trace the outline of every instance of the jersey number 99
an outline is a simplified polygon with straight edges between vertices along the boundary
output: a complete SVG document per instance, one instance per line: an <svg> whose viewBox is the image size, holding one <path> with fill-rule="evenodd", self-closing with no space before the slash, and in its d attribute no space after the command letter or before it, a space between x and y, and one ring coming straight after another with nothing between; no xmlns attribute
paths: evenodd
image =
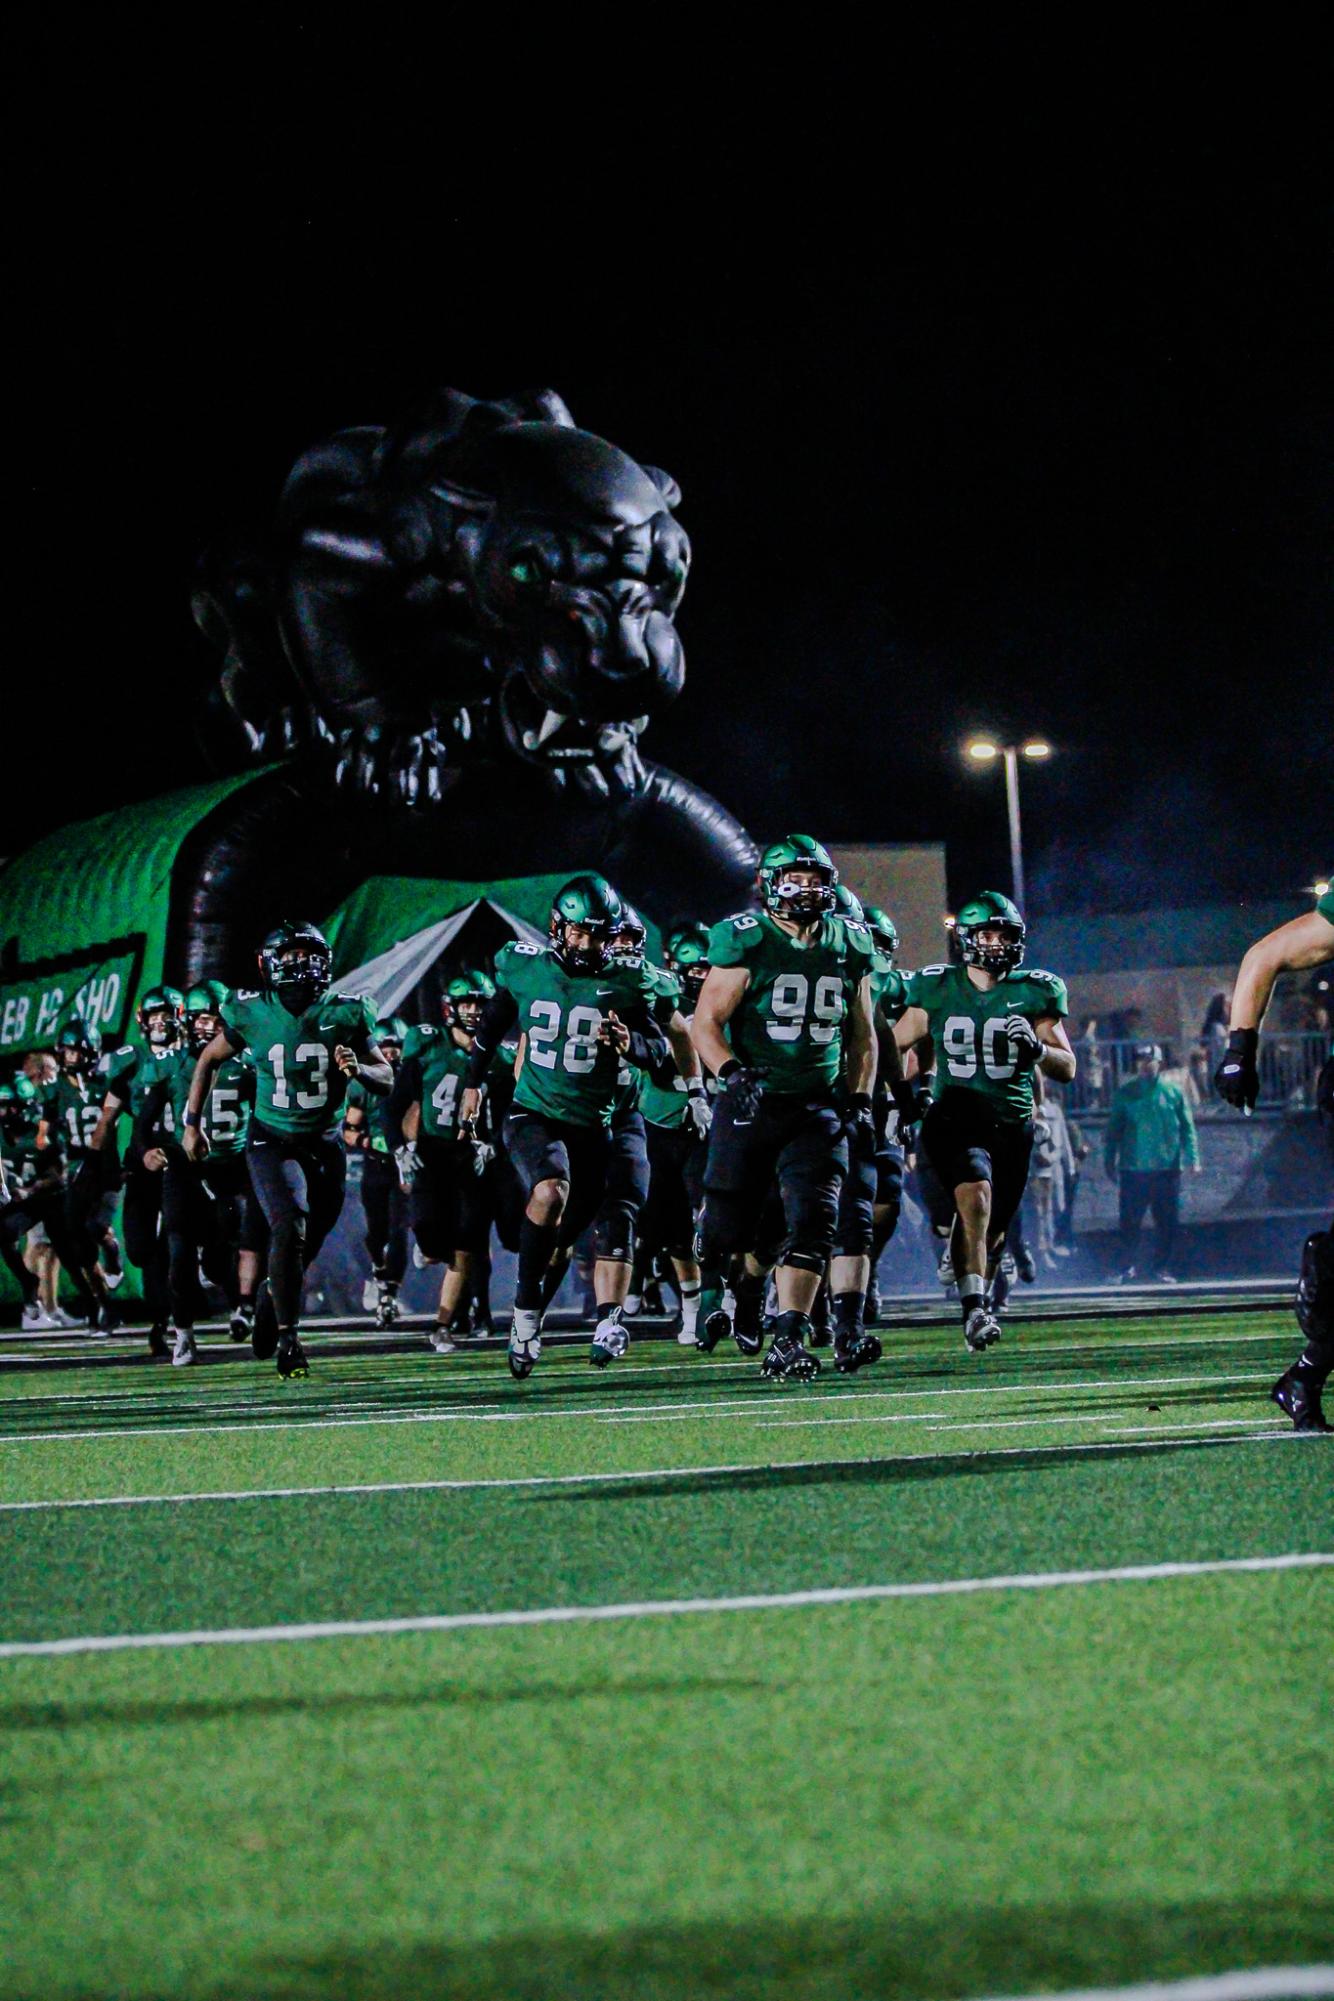
<svg viewBox="0 0 1334 2001"><path fill-rule="evenodd" d="M835 975L823 975L816 981L812 1000L810 982L805 974L785 974L775 980L769 996L769 1018L766 1024L768 1036L777 1042L795 1042L807 1028L810 1040L817 1044L827 1044L832 1041L844 1014L842 981Z"/></svg>

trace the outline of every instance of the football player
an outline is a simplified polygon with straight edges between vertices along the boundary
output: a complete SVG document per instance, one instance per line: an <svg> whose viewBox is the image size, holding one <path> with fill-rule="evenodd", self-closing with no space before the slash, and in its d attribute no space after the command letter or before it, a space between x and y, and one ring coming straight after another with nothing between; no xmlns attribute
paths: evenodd
<svg viewBox="0 0 1334 2001"><path fill-rule="evenodd" d="M63 1203L63 1160L57 1134L40 1151L37 1143L40 1100L36 1085L21 1072L12 1082L0 1084L0 1254L14 1278L21 1294L21 1327L26 1331L40 1331L76 1323L73 1316L48 1312L42 1304L40 1280L21 1254L26 1236L54 1213L60 1235L59 1213Z"/></svg>
<svg viewBox="0 0 1334 2001"><path fill-rule="evenodd" d="M906 1136L915 1134L915 1122L925 1108L920 1089L915 1083L916 1061L909 1058L914 1077L908 1078L893 1032L906 1006L907 976L896 964L900 938L891 915L880 906L866 905L865 918L880 958L871 978L879 1056L874 1107L876 1142L876 1187L874 1200L870 1270L866 1301L866 1321L873 1326L879 1318L878 1262L896 1232L901 1213L907 1153Z"/></svg>
<svg viewBox="0 0 1334 2001"><path fill-rule="evenodd" d="M397 1153L403 1143L401 1121L395 1112L393 1092L388 1099L371 1097L356 1079L348 1086L342 1130L345 1145L362 1156L361 1199L366 1224L365 1241L373 1272L363 1288L362 1307L374 1313L379 1327L392 1326L399 1313L398 1293L407 1266L409 1214L407 1192L402 1183ZM396 1076L400 1067L409 1027L395 1015L377 1023L376 1041Z"/></svg>
<svg viewBox="0 0 1334 2001"><path fill-rule="evenodd" d="M137 1124L150 1090L182 1060L185 1052L184 996L176 987L161 984L144 992L136 1016L143 1043L123 1045L100 1060L99 1073L103 1088L101 1115L88 1144L90 1154L101 1162L105 1188L114 1188L118 1170L116 1135L122 1113ZM124 1159L121 1221L128 1258L140 1270L145 1311L149 1320L148 1349L156 1359L168 1359L173 1351L168 1282L168 1248L162 1222L164 1179L147 1165L142 1135L135 1139L133 1132ZM174 1113L170 1093L157 1093L164 1131L156 1137L170 1139L174 1132Z"/></svg>
<svg viewBox="0 0 1334 2001"><path fill-rule="evenodd" d="M1258 1057L1259 1035L1278 974L1283 970L1306 971L1334 958L1334 888L1322 894L1314 909L1259 938L1244 955L1234 986L1227 1051L1215 1075L1215 1087L1228 1103L1249 1114L1259 1095ZM1289 1415L1297 1432L1329 1432L1332 1428L1323 1411L1322 1391L1334 1367L1334 1219L1327 1230L1311 1233L1303 1247L1296 1307L1298 1323L1304 1339L1303 1352L1273 1387L1270 1397ZM1317 1083L1317 1102L1334 1152L1334 1050L1332 1046Z"/></svg>
<svg viewBox="0 0 1334 2001"><path fill-rule="evenodd" d="M375 1039L375 1007L367 996L331 992L332 960L328 941L311 922L285 920L266 937L258 953L261 988L236 992L223 1005L220 1030L198 1055L190 1085L184 1119L183 1147L190 1159L205 1160L210 1146L203 1128L204 1109L216 1072L229 1057L248 1047L255 1063L256 1099L247 1137L246 1158L252 1187L269 1229L268 1274L257 1295L251 1347L258 1358L274 1358L281 1379L308 1375L308 1362L298 1334L303 1276L341 1212L347 1162L334 1130L349 1082L359 1079L377 1098L389 1094L393 1074Z"/></svg>
<svg viewBox="0 0 1334 2001"><path fill-rule="evenodd" d="M443 996L443 1022L409 1028L390 1106L405 1138L399 1159L410 1189L412 1228L422 1262L445 1264L431 1345L439 1354L453 1353L457 1345L456 1326L480 1265L487 1258L491 1217L489 1163L483 1143L460 1131L459 1110L475 1034L488 1003L496 996L495 984L484 971L468 969L448 981Z"/></svg>
<svg viewBox="0 0 1334 2001"><path fill-rule="evenodd" d="M784 1235L776 1276L778 1310L762 1371L768 1377L807 1381L819 1372L819 1358L809 1351L810 1312L834 1244L840 1189L848 1165L848 1132L859 1145L869 1128L876 1063L870 979L874 950L867 930L834 914L838 874L824 847L807 835L791 835L764 850L757 883L763 909L731 916L712 928L709 943L709 967L690 1026L697 1050L720 1084L709 1140L699 1232L700 1262L723 1271L735 1252L746 1253L745 1276L737 1282L738 1315L754 1312L762 1299L767 1259L754 1255L769 1187L777 1179ZM712 1345L711 1317L706 1323L704 1346Z"/></svg>
<svg viewBox="0 0 1334 2001"><path fill-rule="evenodd" d="M496 997L487 1006L470 1055L460 1117L466 1131L474 1131L486 1075L500 1043L515 1023L522 1033L521 1064L503 1139L527 1195L520 1235L518 1283L508 1350L510 1372L519 1380L530 1374L541 1352L541 1323L547 1275L561 1245L572 1245L591 1218L599 1216L595 1286L599 1312L589 1358L598 1367L625 1353L627 1338L621 1319L633 1252L627 1197L604 1205L611 1146L610 1121L620 1089L621 1058L643 1067L662 1062L667 1044L653 1017L663 998L647 967L613 963L612 946L625 910L619 895L601 875L583 873L565 885L552 902L549 945L507 944L495 960Z"/></svg>
<svg viewBox="0 0 1334 2001"><path fill-rule="evenodd" d="M639 1088L639 1108L645 1121L650 1182L642 1223L643 1240L652 1250L665 1249L674 1273L681 1304L677 1339L683 1346L696 1346L703 1277L694 1249L695 1222L703 1196L703 1173L712 1109L693 1049L694 1073L688 1075L674 1062L670 1081L659 1081L645 1072ZM675 932L669 941L666 968L678 982L680 1016L688 1024L709 971L707 927L695 926Z"/></svg>
<svg viewBox="0 0 1334 2001"><path fill-rule="evenodd" d="M924 1073L935 1067L939 1084L921 1122L921 1143L942 1185L952 1193L956 1211L951 1255L969 1349L980 1352L1000 1338L1000 1325L987 1295L1004 1247L1006 1228L1024 1192L1033 1140L1034 1069L1064 1083L1075 1076L1075 1058L1063 1024L1069 1010L1064 983L1049 971L1022 971L1027 926L1013 901L997 891L984 891L961 907L953 927L957 961L926 967L908 977L905 1007L893 1032L901 1050L917 1048Z"/></svg>
<svg viewBox="0 0 1334 2001"><path fill-rule="evenodd" d="M220 981L208 980L185 995L186 1046L171 1063L159 1065L159 1075L145 1096L135 1122L134 1147L148 1173L161 1173L163 1231L167 1249L167 1284L174 1340L171 1357L174 1366L189 1366L199 1359L194 1331L200 1266L228 1300L231 1340L238 1342L251 1337L260 1258L267 1246L265 1227L251 1188L245 1160L246 1139L255 1097L255 1067L248 1050L229 1055L215 1070L201 1119L209 1150L203 1162L187 1159L180 1140L197 1057L219 1032L228 990Z"/></svg>
<svg viewBox="0 0 1334 2001"><path fill-rule="evenodd" d="M65 1165L61 1198L42 1217L56 1254L75 1287L77 1312L87 1314L94 1332L109 1332L119 1323L106 1281L98 1265L104 1235L109 1231L117 1176L114 1167L108 1172L103 1154L92 1149L93 1138L102 1131L103 1093L99 1054L93 1035L79 1018L61 1028L54 1047L58 1073L42 1094L36 1141L40 1156L55 1146Z"/></svg>

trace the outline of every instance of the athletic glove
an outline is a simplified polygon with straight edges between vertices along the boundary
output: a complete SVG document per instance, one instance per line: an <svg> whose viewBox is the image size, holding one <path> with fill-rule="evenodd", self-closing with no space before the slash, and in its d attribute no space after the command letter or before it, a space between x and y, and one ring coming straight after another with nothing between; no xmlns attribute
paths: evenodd
<svg viewBox="0 0 1334 2001"><path fill-rule="evenodd" d="M763 1080L753 1071L746 1068L734 1058L728 1060L718 1072L718 1081L732 1108L736 1122L747 1123L756 1117L763 1095Z"/></svg>
<svg viewBox="0 0 1334 2001"><path fill-rule="evenodd" d="M1257 1065L1258 1031L1254 1028L1231 1030L1224 1059L1215 1072L1214 1083L1219 1095L1229 1104L1248 1113L1253 1110L1259 1095L1259 1082Z"/></svg>
<svg viewBox="0 0 1334 2001"><path fill-rule="evenodd" d="M849 1094L848 1105L844 1118L844 1131L854 1149L860 1149L869 1155L875 1152L875 1129L871 1094L856 1092Z"/></svg>
<svg viewBox="0 0 1334 2001"><path fill-rule="evenodd" d="M401 1188L406 1192L410 1189L419 1171L420 1162L415 1143L409 1141L395 1149L395 1156Z"/></svg>
<svg viewBox="0 0 1334 2001"><path fill-rule="evenodd" d="M703 1081L693 1079L687 1086L686 1121L696 1138L702 1141L707 1139L712 1124L713 1110L706 1094Z"/></svg>
<svg viewBox="0 0 1334 2001"><path fill-rule="evenodd" d="M932 1103L930 1090L918 1082L901 1078L890 1084L890 1096L899 1118L901 1136L903 1127L918 1124Z"/></svg>
<svg viewBox="0 0 1334 2001"><path fill-rule="evenodd" d="M1006 1017L1003 1024L1004 1030L1013 1050L1017 1065L1022 1069L1032 1068L1039 1062L1042 1052L1042 1042L1029 1020L1024 1016L1016 1013Z"/></svg>
<svg viewBox="0 0 1334 2001"><path fill-rule="evenodd" d="M488 1144L474 1139L471 1143L471 1165L474 1175L479 1177L483 1176L488 1165L494 1156L494 1148Z"/></svg>

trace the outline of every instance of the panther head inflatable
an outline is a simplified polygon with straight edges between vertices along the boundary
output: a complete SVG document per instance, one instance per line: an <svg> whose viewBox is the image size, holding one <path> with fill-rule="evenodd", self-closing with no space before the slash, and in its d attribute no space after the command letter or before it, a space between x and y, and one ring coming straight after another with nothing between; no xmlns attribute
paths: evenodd
<svg viewBox="0 0 1334 2001"><path fill-rule="evenodd" d="M346 429L302 456L286 480L273 533L262 545L207 557L194 601L195 620L225 655L216 708L232 720L232 744L258 759L310 744L325 745L339 786L426 808L449 788L451 771L479 755L508 754L545 769L553 782L595 797L631 797L647 783L637 741L650 718L676 697L684 679L684 656L674 622L689 568L690 542L673 514L681 495L672 478L575 425L563 401L550 390L490 403L448 389L432 395L395 428Z"/></svg>

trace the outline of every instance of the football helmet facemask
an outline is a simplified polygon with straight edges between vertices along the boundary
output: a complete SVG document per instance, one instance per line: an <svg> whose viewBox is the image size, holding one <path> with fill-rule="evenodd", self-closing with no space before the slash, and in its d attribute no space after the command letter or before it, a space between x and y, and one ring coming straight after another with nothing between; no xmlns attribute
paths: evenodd
<svg viewBox="0 0 1334 2001"><path fill-rule="evenodd" d="M769 915L797 922L809 922L835 909L838 871L821 843L806 835L789 835L767 847L762 856L757 881L761 901ZM793 880L799 874L807 880Z"/></svg>
<svg viewBox="0 0 1334 2001"><path fill-rule="evenodd" d="M178 1040L182 1031L184 998L180 990L164 984L147 990L140 1000L137 1011L138 1024L146 1042L151 1046L162 1047Z"/></svg>
<svg viewBox="0 0 1334 2001"><path fill-rule="evenodd" d="M887 911L878 906L866 905L864 909L864 920L879 950L886 958L893 960L899 948L899 938L895 924Z"/></svg>
<svg viewBox="0 0 1334 2001"><path fill-rule="evenodd" d="M960 909L954 921L953 931L961 961L1000 977L1018 968L1023 963L1027 925L1012 900L1000 892L987 889L968 901ZM1000 939L983 942L981 933L999 931Z"/></svg>
<svg viewBox="0 0 1334 2001"><path fill-rule="evenodd" d="M471 1036L476 1033L487 1004L496 994L495 982L484 972L470 969L448 981L444 996L444 1011L447 1019L452 1019L463 1033Z"/></svg>
<svg viewBox="0 0 1334 2001"><path fill-rule="evenodd" d="M187 1034L191 1047L197 1052L203 1049L221 1027L221 1011L230 991L223 982L211 978L191 988L184 998L184 1016Z"/></svg>
<svg viewBox="0 0 1334 2001"><path fill-rule="evenodd" d="M553 900L550 919L551 946L558 961L568 974L596 974L604 971L610 961L612 941L623 919L625 907L615 889L601 875L590 873L572 878ZM571 933L582 934L584 942L571 943Z"/></svg>
<svg viewBox="0 0 1334 2001"><path fill-rule="evenodd" d="M332 953L327 940L317 927L308 922L284 920L264 940L257 955L261 976L265 988L285 999L305 999L305 1005L314 1005L327 991L332 979Z"/></svg>

